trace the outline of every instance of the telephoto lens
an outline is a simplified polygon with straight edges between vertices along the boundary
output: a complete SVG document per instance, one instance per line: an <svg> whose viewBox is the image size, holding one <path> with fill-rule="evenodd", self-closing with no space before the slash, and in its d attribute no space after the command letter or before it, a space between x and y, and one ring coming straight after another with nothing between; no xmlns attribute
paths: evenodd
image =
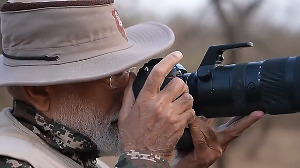
<svg viewBox="0 0 300 168"><path fill-rule="evenodd" d="M173 78L178 77L185 81L188 86L190 93L194 99L193 108L198 116L204 116L208 118L228 117L239 116L245 116L256 110L260 110L272 115L286 114L293 113L300 111L300 56L296 57L280 58L256 62L252 62L241 64L219 65L224 59L222 55L225 50L246 47L251 47L254 45L250 42L242 43L227 45L210 46L206 54L197 71L193 73L187 73L186 69L180 64L175 65L162 84L161 89L163 89ZM139 71L133 85L133 91L136 97L137 97L152 69L162 59L153 59L144 65ZM187 127L182 137L179 141L176 147L178 151L188 151L194 148L189 130Z"/></svg>
<svg viewBox="0 0 300 168"><path fill-rule="evenodd" d="M274 115L292 113L300 111L300 57L293 57L273 59L257 62L253 62L241 64L219 65L224 59L222 55L225 50L244 47L251 47L253 44L249 42L228 45L210 46L204 58L197 71L193 73L187 73L186 69L180 64L175 65L164 81L160 89L163 89L172 78L178 77L185 81L189 88L190 93L194 99L193 109L195 110L197 116L204 116L208 118L243 116L247 115L256 110L261 110L269 114ZM152 69L161 59L153 59L144 65L139 71L133 86L133 90L136 97L137 97Z"/></svg>
<svg viewBox="0 0 300 168"><path fill-rule="evenodd" d="M245 116L256 110L261 110L272 115L292 113L300 111L300 57L291 57L287 58L272 59L260 62L254 62L242 64L218 66L210 70L211 79L203 79L198 77L197 73L185 74L190 92L194 99L193 108L198 116L202 115L209 118L240 116Z"/></svg>

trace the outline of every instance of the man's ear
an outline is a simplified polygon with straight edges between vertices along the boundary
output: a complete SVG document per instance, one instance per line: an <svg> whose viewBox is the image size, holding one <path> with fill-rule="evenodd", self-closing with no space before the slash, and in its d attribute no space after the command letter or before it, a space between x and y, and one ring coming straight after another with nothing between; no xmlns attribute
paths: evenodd
<svg viewBox="0 0 300 168"><path fill-rule="evenodd" d="M38 111L45 112L49 111L50 107L50 98L48 90L49 90L48 86L25 86L21 87L21 92L23 92L23 95L25 99L30 104L34 106Z"/></svg>

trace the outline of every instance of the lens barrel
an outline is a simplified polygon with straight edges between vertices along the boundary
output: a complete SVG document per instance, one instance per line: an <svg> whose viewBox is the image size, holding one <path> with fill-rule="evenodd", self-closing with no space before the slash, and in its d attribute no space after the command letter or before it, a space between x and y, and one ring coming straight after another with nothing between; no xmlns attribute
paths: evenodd
<svg viewBox="0 0 300 168"><path fill-rule="evenodd" d="M206 81L200 80L196 72L191 74L186 74L184 75L191 94L194 98L194 103L193 108L198 116L202 115L209 118L240 116L245 116L256 110L261 110L266 113L274 115L292 113L300 111L300 57L291 57L287 58L271 59L265 61L240 64L235 64L222 66L218 66L210 70L211 75L211 79Z"/></svg>
<svg viewBox="0 0 300 168"><path fill-rule="evenodd" d="M197 116L204 116L208 118L243 116L247 115L256 110L261 110L269 114L275 115L293 113L300 111L300 56L296 57L283 58L275 59L271 59L259 62L253 62L241 64L236 64L221 66L217 66L213 68L207 67L203 69L209 69L209 75L205 76L200 76L197 72L193 73L187 73L184 67L178 64L173 68L166 78L161 87L162 90L174 77L178 77L184 80L188 85L190 93L194 99L193 109L195 110ZM161 59L154 59L145 64L139 71L133 85L133 91L136 99L152 69ZM189 128L186 128L183 135L176 145L177 150L182 151L186 151L193 150L194 147L190 133Z"/></svg>

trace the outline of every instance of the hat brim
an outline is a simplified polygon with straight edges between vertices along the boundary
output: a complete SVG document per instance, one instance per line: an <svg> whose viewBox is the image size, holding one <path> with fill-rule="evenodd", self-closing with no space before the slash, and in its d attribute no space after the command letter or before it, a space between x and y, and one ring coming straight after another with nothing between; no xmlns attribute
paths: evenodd
<svg viewBox="0 0 300 168"><path fill-rule="evenodd" d="M20 66L12 67L3 64L3 55L0 56L0 86L31 86L52 85L68 83L82 82L95 80L107 77L119 73L160 53L171 46L175 39L174 35L171 29L164 25L157 23L143 23L127 28L126 31L129 43L134 44L129 48L118 51L108 53L87 59L74 62L57 65L27 66Z"/></svg>

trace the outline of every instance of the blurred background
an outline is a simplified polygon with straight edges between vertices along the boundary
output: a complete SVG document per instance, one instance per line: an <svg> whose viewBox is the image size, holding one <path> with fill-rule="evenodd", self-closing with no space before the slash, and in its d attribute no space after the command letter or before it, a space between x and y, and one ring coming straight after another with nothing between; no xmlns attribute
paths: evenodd
<svg viewBox="0 0 300 168"><path fill-rule="evenodd" d="M254 42L254 47L229 51L225 53L225 59L224 64L258 61L273 58L295 56L300 55L300 1L294 0L216 0L151 0L115 0L120 15L126 28L127 27L142 22L154 21L163 23L169 26L175 32L176 40L171 49L161 55L164 56L172 51L179 50L184 54L184 58L181 63L191 72L196 71L209 45L225 44L249 41ZM212 166L214 168L266 168L270 167L275 168L295 168L300 167L300 121L300 114L296 113L295 114L275 116L266 115L264 118L249 129L238 139L232 143L219 161ZM4 88L0 88L0 107L11 106L11 99L6 92ZM116 158L103 158L112 166L116 162ZM226 121L226 119L217 119L215 125Z"/></svg>

